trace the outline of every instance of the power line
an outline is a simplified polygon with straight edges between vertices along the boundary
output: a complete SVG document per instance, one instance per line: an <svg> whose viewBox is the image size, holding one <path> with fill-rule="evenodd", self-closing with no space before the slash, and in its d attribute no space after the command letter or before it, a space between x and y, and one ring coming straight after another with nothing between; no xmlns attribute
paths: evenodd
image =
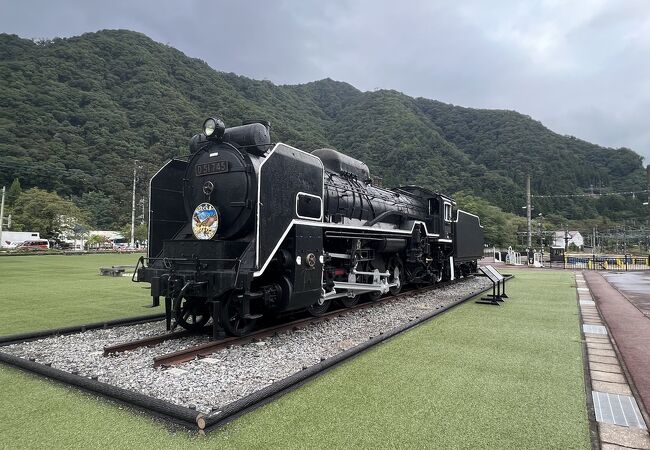
<svg viewBox="0 0 650 450"><path fill-rule="evenodd" d="M623 195L630 195L641 194L650 192L650 190L645 189L647 190L633 191L609 192L610 193L593 193L571 194L560 194L538 195L531 195L531 197L538 198L558 198L581 197L598 197L602 196Z"/></svg>

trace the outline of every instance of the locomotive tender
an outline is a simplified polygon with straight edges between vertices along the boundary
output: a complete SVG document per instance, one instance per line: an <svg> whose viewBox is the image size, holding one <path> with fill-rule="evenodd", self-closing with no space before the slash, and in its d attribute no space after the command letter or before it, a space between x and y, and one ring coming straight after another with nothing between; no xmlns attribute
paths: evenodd
<svg viewBox="0 0 650 450"><path fill-rule="evenodd" d="M325 312L334 300L347 307L355 305L362 295L375 299L386 293L397 294L405 284L426 285L467 275L477 270L477 261L483 254L483 233L478 217L455 208L455 202L450 197L415 186L384 189L373 185L367 165L332 149L321 149L308 153L282 143L271 144L269 122L255 121L227 129L220 119L209 118L204 122L203 133L190 139L190 157L170 159L150 180L149 257L140 259L135 281L150 283L154 306L164 296L168 330L173 323L194 331L202 328L212 319L214 334L242 335L251 331L259 318L301 310L317 315Z"/></svg>

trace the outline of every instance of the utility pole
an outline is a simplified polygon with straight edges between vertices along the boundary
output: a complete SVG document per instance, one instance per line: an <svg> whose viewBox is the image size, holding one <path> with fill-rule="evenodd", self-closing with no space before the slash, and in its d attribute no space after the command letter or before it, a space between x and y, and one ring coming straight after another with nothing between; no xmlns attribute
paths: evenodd
<svg viewBox="0 0 650 450"><path fill-rule="evenodd" d="M568 228L568 224L565 224L565 234L564 239L565 243L564 247L565 249L565 253L568 249L568 243L570 239L569 231Z"/></svg>
<svg viewBox="0 0 650 450"><path fill-rule="evenodd" d="M648 221L647 228L650 229L650 164L646 166L647 176L647 180L648 198Z"/></svg>
<svg viewBox="0 0 650 450"><path fill-rule="evenodd" d="M6 188L3 185L2 190L2 197L0 205L0 250L2 247L2 233L4 221L4 205Z"/></svg>
<svg viewBox="0 0 650 450"><path fill-rule="evenodd" d="M527 175L526 192L526 201L527 223L527 247L530 249L532 245L531 240L531 200L530 175Z"/></svg>
<svg viewBox="0 0 650 450"><path fill-rule="evenodd" d="M135 230L135 218L136 196L136 185L137 165L138 161L134 159L133 178L132 203L132 209L131 232L131 237L130 244L131 248L134 248L135 244L134 234Z"/></svg>

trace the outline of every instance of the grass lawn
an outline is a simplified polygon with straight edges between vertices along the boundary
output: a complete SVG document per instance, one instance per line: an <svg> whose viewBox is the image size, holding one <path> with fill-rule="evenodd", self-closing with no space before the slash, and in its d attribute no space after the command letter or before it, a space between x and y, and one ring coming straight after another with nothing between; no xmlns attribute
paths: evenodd
<svg viewBox="0 0 650 450"><path fill-rule="evenodd" d="M202 438L183 432L173 433L152 419L93 396L5 367L0 367L0 447L105 448L245 448L426 447L449 448L590 448L575 290L570 273L520 271L509 286L510 301L501 308L468 303L374 349L285 396ZM97 319L98 310L88 311L84 318L81 309L77 316L82 323ZM132 292L136 304L130 311L140 312L137 299L139 291ZM40 323L49 327L63 324L47 321ZM57 320L69 319L70 315L58 313ZM26 331L34 327L26 326L12 331ZM22 312L31 311L26 303ZM98 312L110 315L109 309ZM73 308L81 308L78 300Z"/></svg>
<svg viewBox="0 0 650 450"><path fill-rule="evenodd" d="M163 308L148 309L141 306L150 303L148 285L133 283L129 277L105 277L99 275L99 267L118 265L135 265L140 254L98 254L96 255L56 255L0 257L0 300L3 318L0 322L0 335L54 328L119 318L164 312Z"/></svg>

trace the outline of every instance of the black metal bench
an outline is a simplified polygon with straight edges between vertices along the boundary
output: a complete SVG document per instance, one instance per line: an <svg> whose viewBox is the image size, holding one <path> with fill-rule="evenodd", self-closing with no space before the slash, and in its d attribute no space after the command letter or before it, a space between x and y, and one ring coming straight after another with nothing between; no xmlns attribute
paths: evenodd
<svg viewBox="0 0 650 450"><path fill-rule="evenodd" d="M110 276L117 277L121 276L125 273L127 269L135 269L135 266L128 265L126 266L118 266L104 267L100 267L99 270L101 276Z"/></svg>

